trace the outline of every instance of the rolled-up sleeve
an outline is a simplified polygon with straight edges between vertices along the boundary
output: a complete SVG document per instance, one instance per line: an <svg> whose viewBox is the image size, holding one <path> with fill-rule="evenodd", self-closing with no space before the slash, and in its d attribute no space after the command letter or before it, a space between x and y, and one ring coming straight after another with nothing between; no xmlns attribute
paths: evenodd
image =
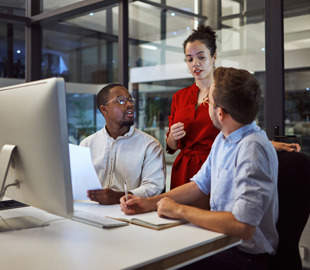
<svg viewBox="0 0 310 270"><path fill-rule="evenodd" d="M264 214L269 206L272 199L273 190L276 188L273 175L275 173L271 171L271 167L273 170L277 169L277 164L273 164L268 157L264 146L250 141L243 145L239 152L236 162L237 164L234 177L235 181L235 201L232 212L236 219L242 222L253 226L257 226L259 225Z"/></svg>

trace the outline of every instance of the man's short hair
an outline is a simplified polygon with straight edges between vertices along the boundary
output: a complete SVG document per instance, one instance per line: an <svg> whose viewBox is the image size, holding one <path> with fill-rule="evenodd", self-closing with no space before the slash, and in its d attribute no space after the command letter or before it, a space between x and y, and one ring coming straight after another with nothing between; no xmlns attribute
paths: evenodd
<svg viewBox="0 0 310 270"><path fill-rule="evenodd" d="M255 77L245 70L232 68L219 67L214 70L214 84L213 98L216 105L223 108L230 114L233 119L239 123L244 124L248 124L252 122L255 118L259 110L261 98L261 90L258 82Z"/></svg>
<svg viewBox="0 0 310 270"><path fill-rule="evenodd" d="M101 105L105 105L109 100L108 101L110 94L110 90L115 87L120 86L125 87L121 84L115 83L112 83L102 88L97 95L97 97L96 101L98 110L100 111L100 107Z"/></svg>

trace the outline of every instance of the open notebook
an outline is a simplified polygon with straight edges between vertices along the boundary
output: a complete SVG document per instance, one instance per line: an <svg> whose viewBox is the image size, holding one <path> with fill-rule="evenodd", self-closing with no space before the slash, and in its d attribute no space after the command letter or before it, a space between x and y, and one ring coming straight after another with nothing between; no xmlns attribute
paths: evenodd
<svg viewBox="0 0 310 270"><path fill-rule="evenodd" d="M186 221L159 217L156 211L145 213L134 215L126 215L123 213L119 215L113 215L107 216L107 217L119 220L146 227L151 229L158 230L159 230L179 225L186 223Z"/></svg>

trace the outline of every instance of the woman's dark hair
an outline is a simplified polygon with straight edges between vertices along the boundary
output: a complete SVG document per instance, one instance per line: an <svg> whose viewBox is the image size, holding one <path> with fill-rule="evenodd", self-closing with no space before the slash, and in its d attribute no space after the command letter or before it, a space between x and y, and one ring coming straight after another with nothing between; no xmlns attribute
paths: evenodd
<svg viewBox="0 0 310 270"><path fill-rule="evenodd" d="M184 41L183 46L184 52L185 54L185 48L188 42L192 43L196 41L199 41L203 43L209 50L212 57L213 57L216 52L217 48L216 41L217 37L216 33L210 26L206 26L202 24L200 24L197 30L193 30L193 33Z"/></svg>

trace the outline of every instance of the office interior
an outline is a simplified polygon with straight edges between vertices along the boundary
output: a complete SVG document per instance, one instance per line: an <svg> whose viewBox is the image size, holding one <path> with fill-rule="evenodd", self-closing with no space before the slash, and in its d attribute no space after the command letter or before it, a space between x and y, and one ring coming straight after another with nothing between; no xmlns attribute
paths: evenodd
<svg viewBox="0 0 310 270"><path fill-rule="evenodd" d="M310 0L275 0L271 1L251 0L146 0L137 1L119 0L0 0L0 87L52 77L63 77L66 82L69 141L77 145L82 139L100 129L104 124L104 119L96 108L96 94L104 85L114 82L125 84L137 101L135 108L135 126L158 139L164 148L172 97L176 91L192 84L194 80L188 72L184 59L183 42L201 21L216 30L218 37L218 46L216 66L230 66L249 70L258 79L263 91L263 101L256 121L267 133L270 139L300 143L302 152L310 156ZM303 266L310 269L310 223L309 220L300 242ZM166 155L168 176L172 164L176 155ZM169 188L169 175L166 182Z"/></svg>

